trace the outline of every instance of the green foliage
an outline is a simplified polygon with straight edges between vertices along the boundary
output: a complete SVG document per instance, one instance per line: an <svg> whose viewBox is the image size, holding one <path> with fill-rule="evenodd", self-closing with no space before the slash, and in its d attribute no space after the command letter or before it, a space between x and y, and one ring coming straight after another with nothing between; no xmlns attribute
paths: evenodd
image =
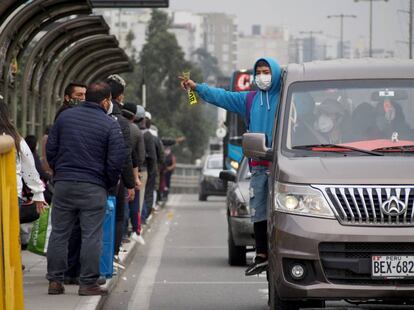
<svg viewBox="0 0 414 310"><path fill-rule="evenodd" d="M212 131L212 125L206 121L204 104L198 104L191 107L188 102L187 93L180 88L178 76L184 71L190 71L192 79L200 81L202 77L200 70L191 63L184 59L184 54L177 42L175 35L168 31L170 22L166 13L154 9L147 30L147 41L140 54L139 60L135 65L134 73L126 74L125 77L128 83L126 91L126 101L141 103L142 93L142 82L145 81L147 98L147 110L151 112L155 124L158 128L161 137L177 138L183 136L187 139L174 150L179 162L192 162L203 155L204 150L207 146L209 135Z"/></svg>

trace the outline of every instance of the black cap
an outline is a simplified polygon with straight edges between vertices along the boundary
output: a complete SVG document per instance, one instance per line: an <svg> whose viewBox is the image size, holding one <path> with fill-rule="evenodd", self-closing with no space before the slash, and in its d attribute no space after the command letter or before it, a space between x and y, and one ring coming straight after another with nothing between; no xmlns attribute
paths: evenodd
<svg viewBox="0 0 414 310"><path fill-rule="evenodd" d="M122 108L122 111L128 113L126 114L130 114L130 115L135 117L136 111L137 111L137 107L136 104L132 103L125 103Z"/></svg>

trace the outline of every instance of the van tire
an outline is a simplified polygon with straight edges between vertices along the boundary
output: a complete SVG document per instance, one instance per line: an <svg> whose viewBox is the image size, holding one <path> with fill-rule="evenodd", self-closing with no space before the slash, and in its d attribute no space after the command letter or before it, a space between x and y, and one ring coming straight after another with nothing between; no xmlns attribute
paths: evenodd
<svg viewBox="0 0 414 310"><path fill-rule="evenodd" d="M246 264L246 247L244 246L237 246L235 245L231 230L230 224L228 224L228 262L230 266L245 266Z"/></svg>
<svg viewBox="0 0 414 310"><path fill-rule="evenodd" d="M284 301L280 299L276 290L275 285L273 282L273 278L271 275L268 280L269 282L269 309L272 310L299 310L299 303L291 301Z"/></svg>

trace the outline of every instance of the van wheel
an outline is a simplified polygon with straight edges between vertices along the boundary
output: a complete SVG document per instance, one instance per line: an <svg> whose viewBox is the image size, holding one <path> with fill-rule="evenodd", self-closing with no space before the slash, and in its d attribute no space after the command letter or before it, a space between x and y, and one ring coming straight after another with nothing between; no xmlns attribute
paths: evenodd
<svg viewBox="0 0 414 310"><path fill-rule="evenodd" d="M244 246L236 246L234 242L232 234L230 225L228 225L228 262L230 266L245 266L246 264L246 247Z"/></svg>
<svg viewBox="0 0 414 310"><path fill-rule="evenodd" d="M280 299L276 290L275 286L273 282L273 278L274 277L270 276L268 282L269 280L269 309L272 310L299 310L299 303L291 301L284 301Z"/></svg>

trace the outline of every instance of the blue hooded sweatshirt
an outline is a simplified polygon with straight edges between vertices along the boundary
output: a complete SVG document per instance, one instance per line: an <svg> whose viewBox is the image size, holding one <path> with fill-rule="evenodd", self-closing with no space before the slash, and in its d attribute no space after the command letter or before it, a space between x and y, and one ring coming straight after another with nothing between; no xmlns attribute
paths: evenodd
<svg viewBox="0 0 414 310"><path fill-rule="evenodd" d="M257 64L261 59L265 61L270 65L272 75L271 86L267 91L258 90L253 100L250 113L250 121L249 132L256 133L264 133L266 136L266 143L269 148L272 143L272 133L277 107L279 101L281 82L281 69L279 64L273 59L267 57L258 59L254 66L254 77L256 76L255 71ZM244 120L246 116L246 108L247 94L250 92L232 92L219 88L210 87L206 84L197 84L197 85L195 90L204 101L225 109L231 112L238 113Z"/></svg>

